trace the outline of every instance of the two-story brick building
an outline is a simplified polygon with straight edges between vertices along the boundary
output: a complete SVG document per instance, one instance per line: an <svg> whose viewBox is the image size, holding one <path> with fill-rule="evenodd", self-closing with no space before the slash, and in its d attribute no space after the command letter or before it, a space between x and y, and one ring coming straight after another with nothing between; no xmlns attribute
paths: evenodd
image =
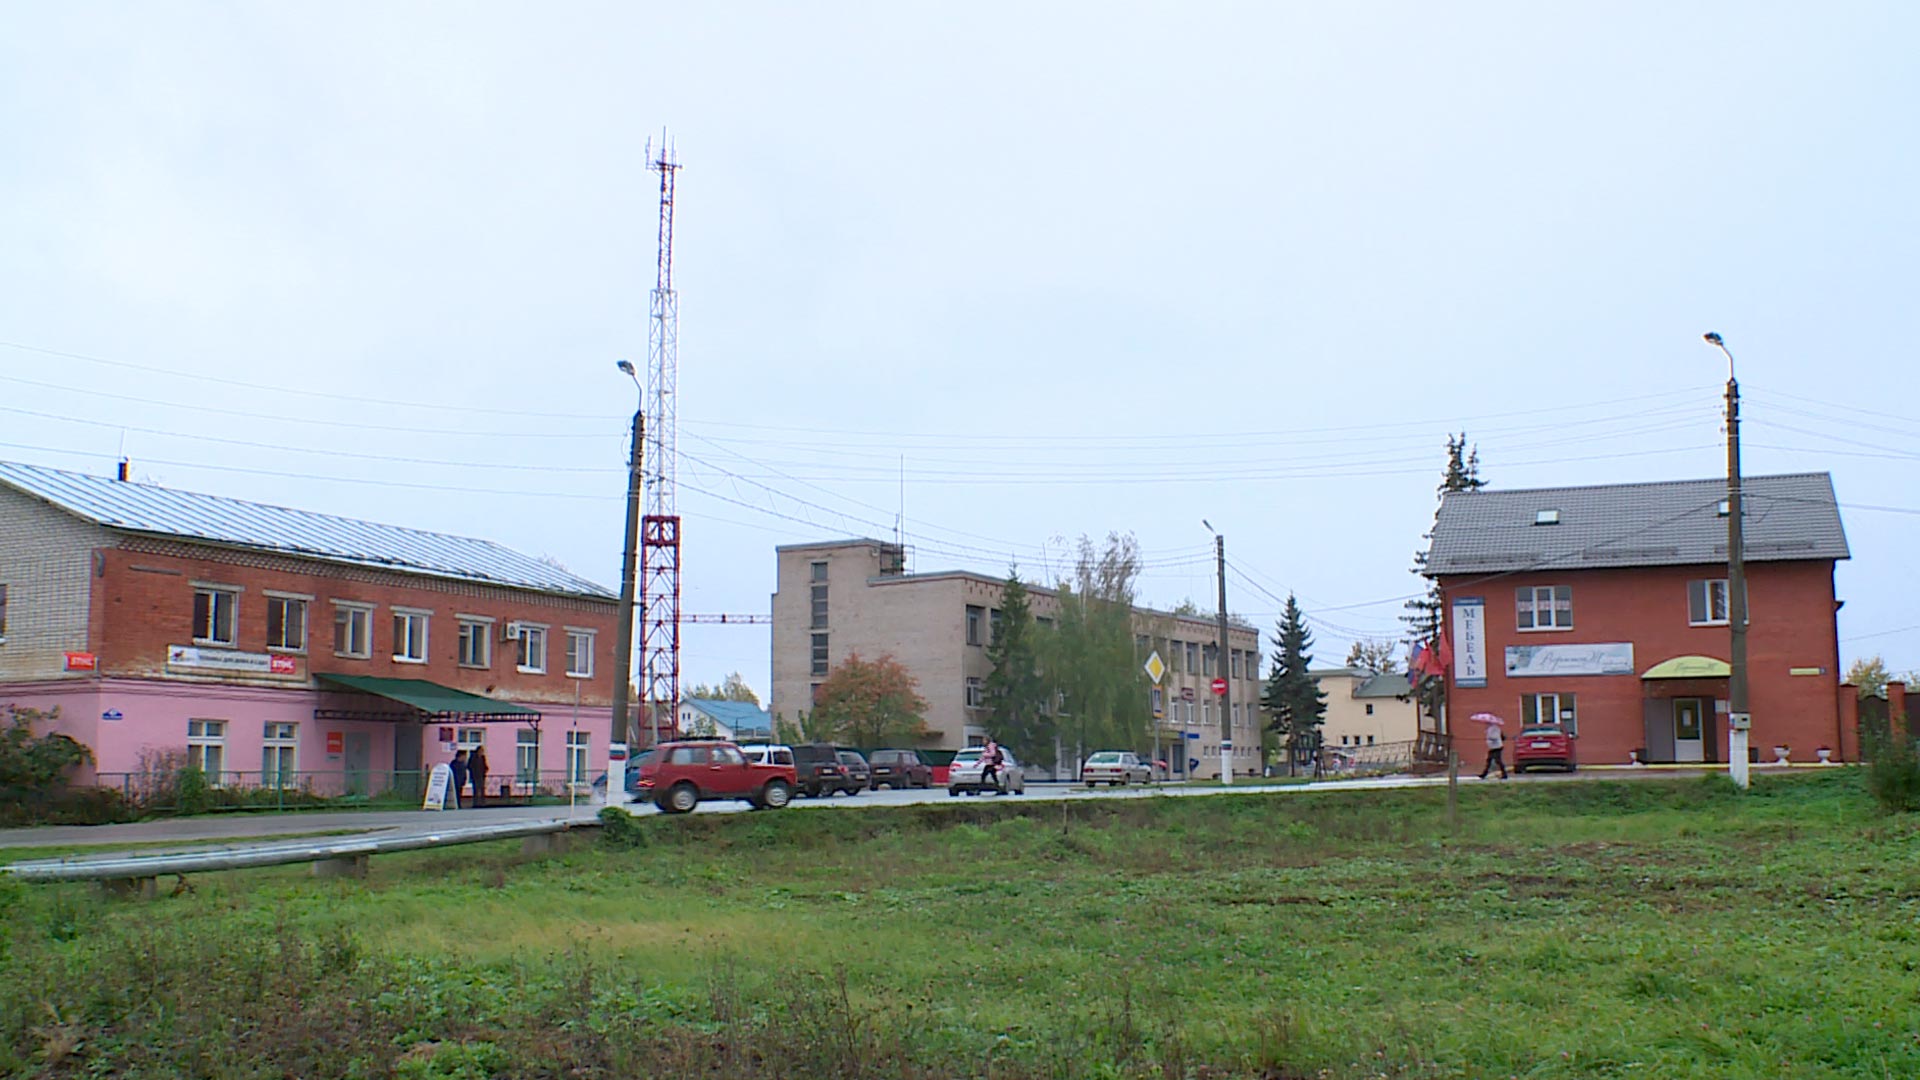
<svg viewBox="0 0 1920 1080"><path fill-rule="evenodd" d="M1443 496L1427 564L1442 586L1453 662L1448 674L1448 710L1457 735L1478 734L1461 719L1484 710L1521 724L1558 719L1578 740L1578 757L1589 763L1726 761L1730 640L1725 482L1704 480L1529 490L1456 492ZM1776 745L1803 762L1825 747L1838 754L1853 744L1838 703L1839 663L1834 568L1849 553L1830 477L1820 473L1745 478L1744 521L1751 745L1769 761Z"/></svg>
<svg viewBox="0 0 1920 1080"><path fill-rule="evenodd" d="M609 734L616 597L596 584L493 543L21 464L0 463L0 704L60 710L59 728L93 749L100 776L141 772L161 755L183 756L220 784L288 784L351 791L446 760L454 747L484 747L493 779L544 785L588 779L604 765Z"/></svg>

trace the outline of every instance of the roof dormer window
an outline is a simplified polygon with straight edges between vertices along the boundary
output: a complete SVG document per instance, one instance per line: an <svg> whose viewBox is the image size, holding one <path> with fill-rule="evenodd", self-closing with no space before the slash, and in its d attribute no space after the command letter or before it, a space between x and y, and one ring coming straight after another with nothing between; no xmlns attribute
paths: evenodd
<svg viewBox="0 0 1920 1080"><path fill-rule="evenodd" d="M1560 521L1560 509L1541 509L1536 512L1534 524L1538 526L1557 525Z"/></svg>
<svg viewBox="0 0 1920 1080"><path fill-rule="evenodd" d="M1730 504L1728 500L1722 499L1717 503L1716 514L1722 518L1730 516Z"/></svg>

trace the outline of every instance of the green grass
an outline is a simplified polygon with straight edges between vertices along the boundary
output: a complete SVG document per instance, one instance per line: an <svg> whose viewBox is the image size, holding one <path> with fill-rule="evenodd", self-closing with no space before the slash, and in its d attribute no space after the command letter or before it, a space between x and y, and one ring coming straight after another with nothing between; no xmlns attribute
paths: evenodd
<svg viewBox="0 0 1920 1080"><path fill-rule="evenodd" d="M206 876L194 892L151 903L107 902L79 887L0 888L0 1073L58 1076L745 1077L1910 1077L1920 1070L1920 824L1875 813L1853 770L1764 779L1742 796L1721 778L1463 788L1459 835L1447 832L1442 790L1303 793L1071 803L1015 802L633 820L626 843L529 860L508 844L379 857L366 883L319 882L294 869Z"/></svg>

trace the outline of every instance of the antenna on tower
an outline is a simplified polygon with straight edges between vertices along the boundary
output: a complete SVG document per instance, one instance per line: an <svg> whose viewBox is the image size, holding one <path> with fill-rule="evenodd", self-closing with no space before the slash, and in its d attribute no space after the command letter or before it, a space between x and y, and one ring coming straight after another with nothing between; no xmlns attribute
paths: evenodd
<svg viewBox="0 0 1920 1080"><path fill-rule="evenodd" d="M646 378L646 461L650 465L642 524L642 699L652 709L651 732L656 743L664 730L671 735L677 722L680 662L681 540L676 504L677 466L677 297L672 278L675 185L679 166L670 136L663 128L657 151L651 138L647 145L648 170L660 174L656 284L651 294L649 359Z"/></svg>

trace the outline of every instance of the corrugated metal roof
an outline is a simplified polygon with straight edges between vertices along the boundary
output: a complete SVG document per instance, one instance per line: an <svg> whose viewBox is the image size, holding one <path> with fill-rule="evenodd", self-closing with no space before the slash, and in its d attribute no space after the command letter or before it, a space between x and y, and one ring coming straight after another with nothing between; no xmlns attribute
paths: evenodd
<svg viewBox="0 0 1920 1080"><path fill-rule="evenodd" d="M510 587L604 599L614 598L611 591L552 565L488 541L388 525L18 463L0 462L0 482L87 520L115 530L196 541Z"/></svg>
<svg viewBox="0 0 1920 1080"><path fill-rule="evenodd" d="M1705 480L1505 491L1489 490L1449 493L1443 498L1432 535L1428 567L1432 574L1503 572L1524 570L1709 564L1726 561L1727 520L1718 510L1727 493L1725 480ZM1745 558L1749 561L1836 560L1850 557L1829 473L1744 477L1743 484ZM1538 524L1540 511L1557 511L1557 524Z"/></svg>
<svg viewBox="0 0 1920 1080"><path fill-rule="evenodd" d="M751 703L709 698L688 698L683 703L705 713L737 735L750 732L761 733L771 733L771 718L765 709Z"/></svg>

